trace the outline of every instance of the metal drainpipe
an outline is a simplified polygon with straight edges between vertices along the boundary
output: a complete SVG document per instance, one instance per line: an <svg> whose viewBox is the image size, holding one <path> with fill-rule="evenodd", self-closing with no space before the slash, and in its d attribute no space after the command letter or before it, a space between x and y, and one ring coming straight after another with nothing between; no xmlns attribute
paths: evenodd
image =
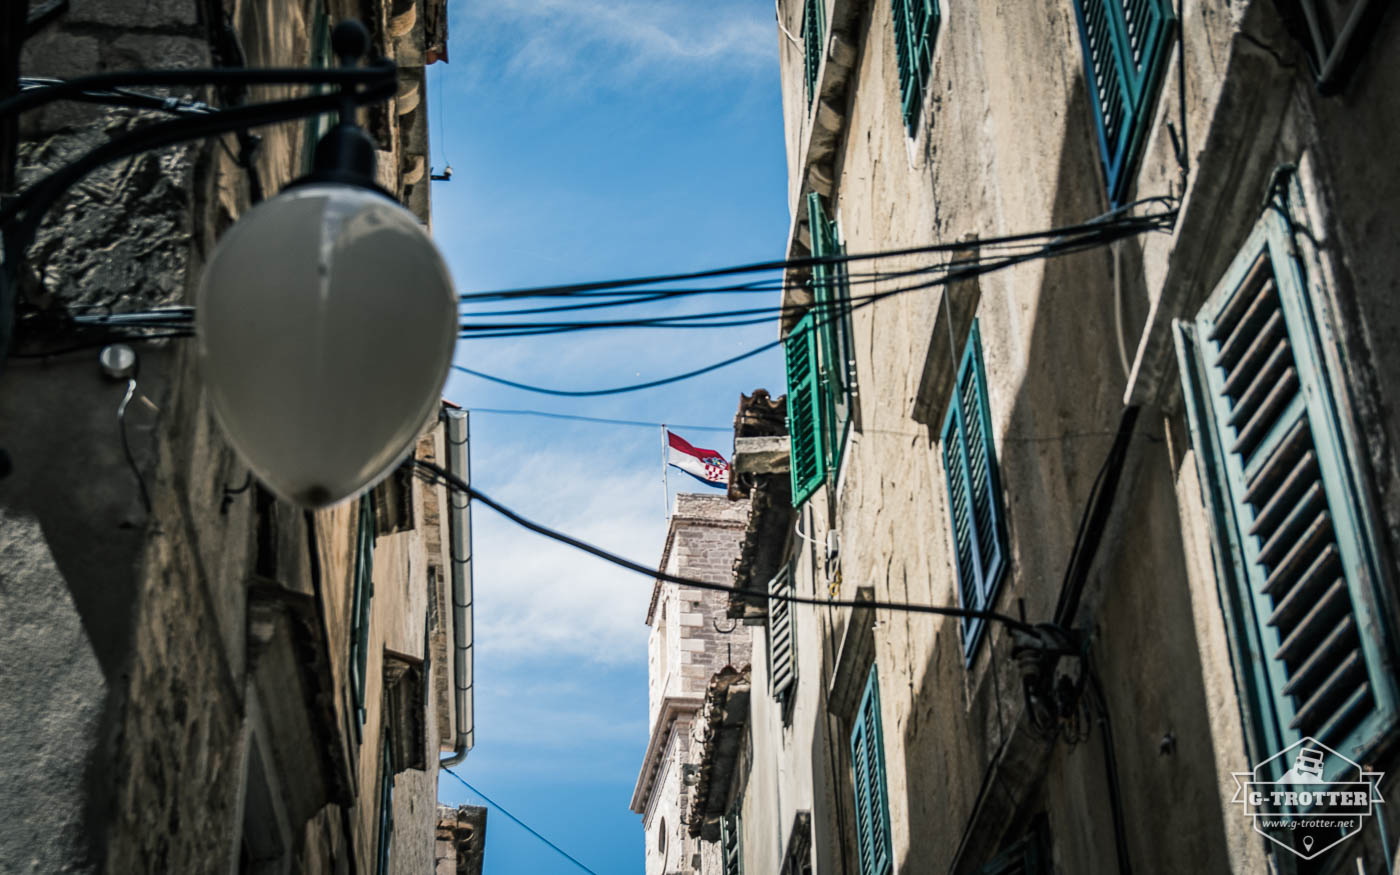
<svg viewBox="0 0 1400 875"><path fill-rule="evenodd" d="M474 743L472 643L473 639L473 614L472 543L469 496L449 488L449 531L450 573L453 597L453 622L454 648L453 673L456 736L453 756L440 760L439 765L444 768L462 762ZM446 412L446 442L447 468L451 473L470 485L469 420L467 411L448 408Z"/></svg>

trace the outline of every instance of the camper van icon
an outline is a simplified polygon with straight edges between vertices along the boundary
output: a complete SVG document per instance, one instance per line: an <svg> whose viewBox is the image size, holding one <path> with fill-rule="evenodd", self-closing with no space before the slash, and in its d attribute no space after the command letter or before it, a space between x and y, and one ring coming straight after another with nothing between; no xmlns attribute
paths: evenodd
<svg viewBox="0 0 1400 875"><path fill-rule="evenodd" d="M1304 747L1299 750L1289 777L1293 778L1293 783L1319 783L1323 781L1324 761L1324 753L1316 748Z"/></svg>

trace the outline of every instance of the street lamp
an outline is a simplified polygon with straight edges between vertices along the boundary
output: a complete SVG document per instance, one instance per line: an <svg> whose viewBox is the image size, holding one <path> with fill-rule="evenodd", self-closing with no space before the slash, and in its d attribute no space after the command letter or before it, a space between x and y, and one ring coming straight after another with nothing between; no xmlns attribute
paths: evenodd
<svg viewBox="0 0 1400 875"><path fill-rule="evenodd" d="M216 111L152 125L108 143L24 190L0 215L6 238L5 278L0 283L0 357L7 346L17 268L44 212L82 175L108 161L159 146L335 110L340 120L317 145L314 171L273 198L254 207L224 235L205 268L196 301L195 322L201 374L216 417L236 453L272 493L303 506L324 507L356 495L390 472L409 452L441 396L457 334L456 300L444 262L414 216L374 183L374 141L353 121L356 108L392 96L397 80L394 63L381 59L362 69L356 62L369 50L369 34L355 21L337 25L331 44L343 67L325 71L277 70L152 71L95 76L23 92L0 103L0 117L56 99L98 95L101 89L134 84L335 83L336 93Z"/></svg>

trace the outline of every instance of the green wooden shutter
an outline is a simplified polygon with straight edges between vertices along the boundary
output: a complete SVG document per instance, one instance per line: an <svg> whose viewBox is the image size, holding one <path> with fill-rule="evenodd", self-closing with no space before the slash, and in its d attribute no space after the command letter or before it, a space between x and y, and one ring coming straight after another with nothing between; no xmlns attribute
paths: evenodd
<svg viewBox="0 0 1400 875"><path fill-rule="evenodd" d="M989 411L978 324L973 321L942 432L942 451L948 490L950 516L954 545L954 559L961 604L970 609L989 609L1005 567L1006 540L999 477ZM985 625L981 619L963 620L965 656L971 656Z"/></svg>
<svg viewBox="0 0 1400 875"><path fill-rule="evenodd" d="M388 875L391 871L391 853L394 828L392 804L395 779L395 768L389 731L386 725L381 731L383 738L381 746L378 810L379 816L377 836L377 875Z"/></svg>
<svg viewBox="0 0 1400 875"><path fill-rule="evenodd" d="M770 690L775 699L785 702L796 680L795 646L792 613L792 603L784 599L769 599L767 637L768 641ZM789 562L773 579L769 585L769 594L785 596L793 594L792 566Z"/></svg>
<svg viewBox="0 0 1400 875"><path fill-rule="evenodd" d="M1260 224L1194 322L1177 324L1177 338L1203 490L1214 505L1223 602L1233 614L1232 651L1261 751L1276 751L1308 735L1360 762L1396 724L1396 685L1389 668L1387 636L1377 604L1378 565L1374 539L1363 517L1357 473L1348 459L1323 357L1319 331L1284 219L1271 212Z"/></svg>
<svg viewBox="0 0 1400 875"><path fill-rule="evenodd" d="M838 469L852 417L852 395L854 388L854 374L849 292L844 265L818 265L812 268L814 310L820 330L819 375L826 397L824 430L827 469L834 472ZM808 219L812 256L819 258L842 255L836 223L826 216L820 193L813 192L808 195Z"/></svg>
<svg viewBox="0 0 1400 875"><path fill-rule="evenodd" d="M824 0L805 0L802 28L802 35L804 46L804 67L808 108L812 104L818 84L817 80L820 70L820 64L824 46Z"/></svg>
<svg viewBox="0 0 1400 875"><path fill-rule="evenodd" d="M1110 201L1117 205L1127 191L1129 176L1152 114L1152 102L1167 61L1167 52L1176 21L1169 0L1074 0L1085 64L1086 75Z"/></svg>
<svg viewBox="0 0 1400 875"><path fill-rule="evenodd" d="M742 834L741 820L737 812L726 815L721 821L721 843L722 869L723 875L743 875L741 836Z"/></svg>
<svg viewBox="0 0 1400 875"><path fill-rule="evenodd" d="M350 644L350 669L352 690L357 719L354 723L358 739L361 726L366 718L365 701L370 605L373 594L372 570L375 535L375 514L372 493L367 493L360 499L356 543L356 556L353 585Z"/></svg>
<svg viewBox="0 0 1400 875"><path fill-rule="evenodd" d="M859 875L887 875L892 869L892 854L877 670L873 665L860 704L855 715L850 739L858 846Z"/></svg>
<svg viewBox="0 0 1400 875"><path fill-rule="evenodd" d="M801 506L824 482L827 469L824 439L825 394L818 368L818 337L815 328L815 312L809 311L791 330L784 341L787 381L788 428L790 441L792 497L794 507Z"/></svg>
<svg viewBox="0 0 1400 875"><path fill-rule="evenodd" d="M923 101L924 89L932 69L932 57L941 16L937 0L891 0L903 116L905 124L911 134L915 131Z"/></svg>

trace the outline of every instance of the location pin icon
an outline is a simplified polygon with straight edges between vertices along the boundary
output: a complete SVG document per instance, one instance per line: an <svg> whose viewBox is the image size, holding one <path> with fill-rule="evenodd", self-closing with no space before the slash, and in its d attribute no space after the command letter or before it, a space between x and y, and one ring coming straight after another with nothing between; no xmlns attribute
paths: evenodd
<svg viewBox="0 0 1400 875"><path fill-rule="evenodd" d="M1306 852L1310 852L1315 840L1312 836L1308 835L1303 837L1302 841Z"/></svg>

